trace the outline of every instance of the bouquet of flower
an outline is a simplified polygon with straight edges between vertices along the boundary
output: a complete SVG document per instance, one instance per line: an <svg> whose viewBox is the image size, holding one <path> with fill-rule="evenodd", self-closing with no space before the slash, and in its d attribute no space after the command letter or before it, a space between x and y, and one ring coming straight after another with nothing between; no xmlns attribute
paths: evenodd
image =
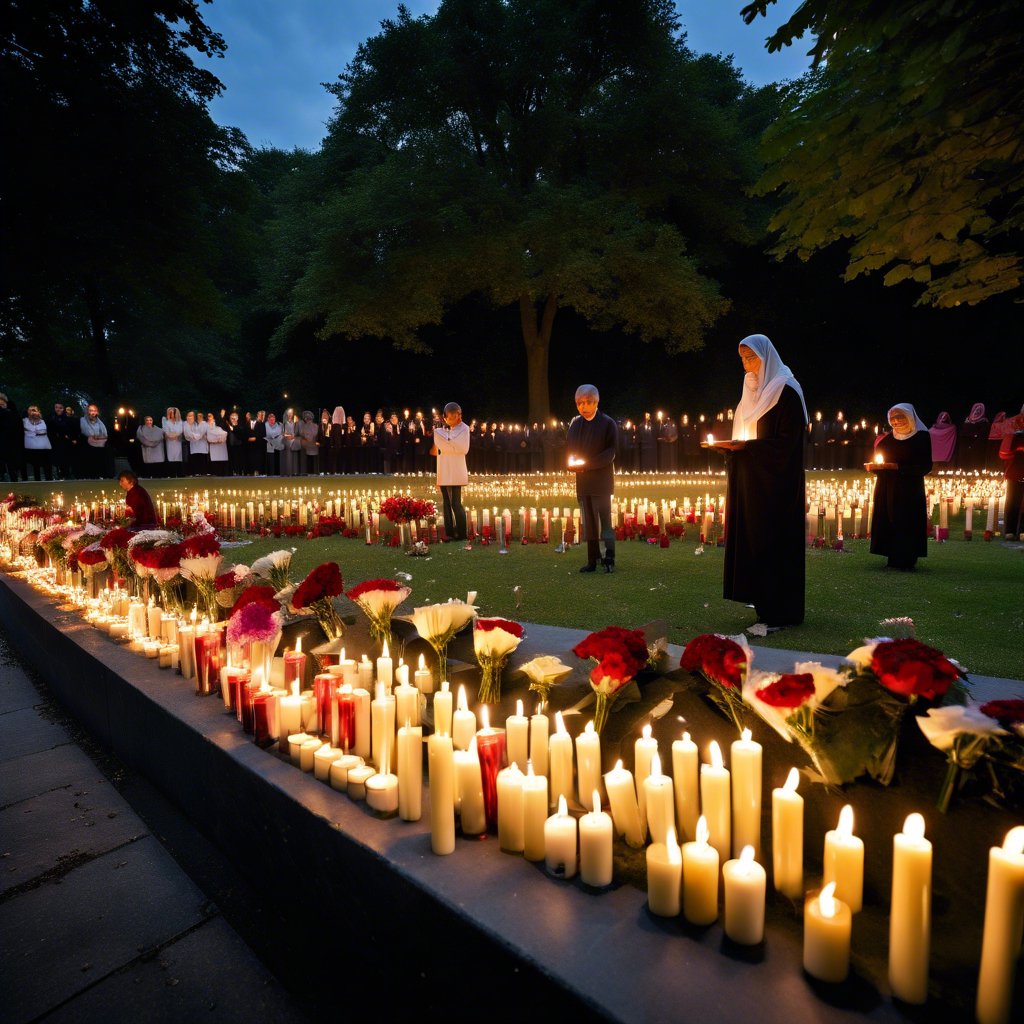
<svg viewBox="0 0 1024 1024"><path fill-rule="evenodd" d="M500 618L478 618L475 623L473 633L475 654L483 672L477 700L482 703L496 703L501 699L501 674L510 654L516 650L524 636L523 625Z"/></svg>
<svg viewBox="0 0 1024 1024"><path fill-rule="evenodd" d="M447 647L456 634L474 618L476 611L476 606L470 602L465 602L451 599L447 602L414 608L413 621L419 635L431 645L438 658L438 681L447 680Z"/></svg>
<svg viewBox="0 0 1024 1024"><path fill-rule="evenodd" d="M268 580L274 588L275 592L286 589L290 583L290 563L295 549L287 550L283 549L275 551L255 560L250 568L253 575Z"/></svg>
<svg viewBox="0 0 1024 1024"><path fill-rule="evenodd" d="M627 629L615 626L608 626L601 630L591 633L572 649L577 657L594 660L597 664L590 674L590 682L596 698L594 729L600 733L605 725L613 703L622 696L622 692L648 663L649 653L643 631Z"/></svg>
<svg viewBox="0 0 1024 1024"><path fill-rule="evenodd" d="M214 581L217 603L221 608L231 609L242 592L252 579L251 571L248 566L239 564L226 571L219 574Z"/></svg>
<svg viewBox="0 0 1024 1024"><path fill-rule="evenodd" d="M170 609L180 606L180 597L177 587L180 577L181 538L178 534L164 530L146 530L134 534L128 542L128 554L136 574L141 579L152 578L159 586L164 607Z"/></svg>
<svg viewBox="0 0 1024 1024"><path fill-rule="evenodd" d="M213 532L199 532L187 537L181 544L180 572L183 578L193 583L203 604L205 613L212 623L218 619L218 608L216 582L222 560L220 552L220 544Z"/></svg>
<svg viewBox="0 0 1024 1024"><path fill-rule="evenodd" d="M346 596L356 604L369 619L371 636L379 642L388 644L390 649L393 645L391 622L395 608L410 596L411 589L392 579L374 579L360 583L346 592Z"/></svg>
<svg viewBox="0 0 1024 1024"><path fill-rule="evenodd" d="M231 644L250 647L250 661L253 666L262 665L263 681L269 683L272 661L283 632L283 618L279 603L274 597L274 587L257 585L246 588L238 598L230 612L226 640Z"/></svg>
<svg viewBox="0 0 1024 1024"><path fill-rule="evenodd" d="M551 687L572 673L572 667L565 665L556 657L548 655L543 655L535 658L521 666L520 670L530 679L529 690L538 694L542 706L546 705L549 699Z"/></svg>
<svg viewBox="0 0 1024 1024"><path fill-rule="evenodd" d="M100 542L96 541L83 548L77 552L77 563L84 576L89 580L100 567L106 568L107 564L106 553L103 549Z"/></svg>
<svg viewBox="0 0 1024 1024"><path fill-rule="evenodd" d="M229 618L233 618L236 613L251 603L262 603L272 611L280 611L281 606L275 597L275 592L273 586L251 585L240 594L230 611Z"/></svg>
<svg viewBox="0 0 1024 1024"><path fill-rule="evenodd" d="M117 578L126 582L137 578L130 558L128 554L128 544L132 535L126 527L116 527L106 533L99 542L104 551L107 560Z"/></svg>
<svg viewBox="0 0 1024 1024"><path fill-rule="evenodd" d="M344 631L344 626L334 606L333 599L343 592L343 583L340 568L336 562L326 562L312 570L294 592L291 602L293 607L297 609L311 608L316 616L328 640L334 640L341 636Z"/></svg>
<svg viewBox="0 0 1024 1024"><path fill-rule="evenodd" d="M681 658L680 665L683 670L702 676L709 685L707 695L734 723L738 732L742 733L745 709L742 694L743 683L752 659L752 653L744 637L732 638L717 634L702 634L689 641Z"/></svg>
<svg viewBox="0 0 1024 1024"><path fill-rule="evenodd" d="M436 517L436 507L433 501L418 499L405 495L395 495L385 499L380 506L380 513L395 525L400 525L421 519L432 519Z"/></svg>
<svg viewBox="0 0 1024 1024"><path fill-rule="evenodd" d="M1014 805L1016 796L1024 785L1024 700L1019 699L992 700L983 704L950 705L929 709L925 715L917 718L917 723L931 744L947 755L947 771L940 790L937 805L941 813L947 811L955 794L984 766L993 797Z"/></svg>
<svg viewBox="0 0 1024 1024"><path fill-rule="evenodd" d="M63 522L47 527L40 531L36 539L36 544L43 548L53 565L62 568L66 567L68 551L64 544L64 539L72 535L80 535L80 528L71 522Z"/></svg>

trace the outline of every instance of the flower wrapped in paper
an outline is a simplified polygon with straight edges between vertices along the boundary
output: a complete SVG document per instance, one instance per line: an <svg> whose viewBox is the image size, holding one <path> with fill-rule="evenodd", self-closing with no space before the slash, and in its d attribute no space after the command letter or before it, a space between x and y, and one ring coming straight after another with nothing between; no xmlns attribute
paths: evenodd
<svg viewBox="0 0 1024 1024"><path fill-rule="evenodd" d="M609 626L588 635L573 648L573 653L578 657L593 660L598 664L590 673L589 680L596 699L596 708L594 722L595 730L600 733L604 727L613 705L648 663L649 653L643 630L631 630L616 626Z"/></svg>
<svg viewBox="0 0 1024 1024"><path fill-rule="evenodd" d="M745 708L742 693L743 685L752 660L752 653L743 635L735 638L717 634L701 634L689 641L680 660L682 670L702 676L709 685L706 695L734 722L738 733L743 733Z"/></svg>
<svg viewBox="0 0 1024 1024"><path fill-rule="evenodd" d="M546 705L549 699L551 688L572 673L573 668L562 663L557 657L549 655L541 655L520 666L520 670L530 679L529 690L538 694L542 706Z"/></svg>
<svg viewBox="0 0 1024 1024"><path fill-rule="evenodd" d="M447 647L456 634L464 628L476 615L476 604L450 599L449 601L415 608L412 615L413 623L420 637L430 644L438 658L438 681L447 680Z"/></svg>
<svg viewBox="0 0 1024 1024"><path fill-rule="evenodd" d="M328 562L314 568L295 590L291 598L292 607L300 611L308 607L313 611L328 640L334 640L340 637L344 631L344 626L334 606L334 598L343 593L343 582L340 568L336 562Z"/></svg>
<svg viewBox="0 0 1024 1024"><path fill-rule="evenodd" d="M218 619L219 607L217 596L216 583L222 560L219 550L212 553L191 555L183 554L179 563L182 577L194 585L201 601L205 613L212 623ZM183 552L187 552L191 540L186 540L182 545Z"/></svg>
<svg viewBox="0 0 1024 1024"><path fill-rule="evenodd" d="M295 549L282 549L270 553L255 560L251 567L252 574L269 581L275 591L284 590L290 583L290 566L293 554Z"/></svg>
<svg viewBox="0 0 1024 1024"><path fill-rule="evenodd" d="M128 544L128 553L137 576L141 579L151 578L159 585L163 606L169 610L180 607L180 597L177 585L180 579L181 537L175 532L163 530L146 530L134 534Z"/></svg>
<svg viewBox="0 0 1024 1024"><path fill-rule="evenodd" d="M391 522L396 525L402 525L422 519L432 520L436 518L436 506L432 501L414 498L407 495L395 495L387 498L380 504L380 513Z"/></svg>
<svg viewBox="0 0 1024 1024"><path fill-rule="evenodd" d="M215 582L216 600L219 607L231 610L240 595L252 579L251 569L247 566L239 564L217 576Z"/></svg>
<svg viewBox="0 0 1024 1024"><path fill-rule="evenodd" d="M392 620L395 609L410 596L411 589L392 579L373 579L362 582L346 592L346 596L357 605L369 620L371 637L382 644L387 643L389 648L393 647Z"/></svg>
<svg viewBox="0 0 1024 1024"><path fill-rule="evenodd" d="M473 637L475 654L483 672L477 700L485 704L499 702L501 694L501 675L508 658L518 647L524 636L523 626L504 618L477 618L474 627Z"/></svg>

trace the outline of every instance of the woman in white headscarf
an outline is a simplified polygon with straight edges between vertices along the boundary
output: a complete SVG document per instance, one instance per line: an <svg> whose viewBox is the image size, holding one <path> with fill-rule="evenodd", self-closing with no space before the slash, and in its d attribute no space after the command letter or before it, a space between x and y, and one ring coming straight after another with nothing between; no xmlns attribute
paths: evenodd
<svg viewBox="0 0 1024 1024"><path fill-rule="evenodd" d="M871 553L888 556L886 568L907 571L914 570L918 557L926 557L928 520L923 479L932 469L932 448L930 432L912 405L900 403L889 409L888 418L892 431L881 436L875 448L875 461L865 467L875 474L874 506L871 522Z"/></svg>
<svg viewBox="0 0 1024 1024"><path fill-rule="evenodd" d="M739 343L739 353L745 373L742 395L733 418L732 440L720 444L727 452L728 488L726 506L726 540L724 578L724 598L755 606L760 633L803 623L805 608L805 511L804 448L808 418L802 389L767 337L753 334Z"/></svg>

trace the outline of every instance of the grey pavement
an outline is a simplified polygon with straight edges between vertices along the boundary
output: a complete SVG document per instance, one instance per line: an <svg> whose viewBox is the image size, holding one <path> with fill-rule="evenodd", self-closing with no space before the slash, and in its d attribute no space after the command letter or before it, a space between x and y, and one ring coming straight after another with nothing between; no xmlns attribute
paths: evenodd
<svg viewBox="0 0 1024 1024"><path fill-rule="evenodd" d="M88 747L17 662L0 633L0 992L0 1021L12 1024L38 1020L67 1022L176 1021L302 1022L309 1018L119 792L117 765L97 763L83 747Z"/></svg>

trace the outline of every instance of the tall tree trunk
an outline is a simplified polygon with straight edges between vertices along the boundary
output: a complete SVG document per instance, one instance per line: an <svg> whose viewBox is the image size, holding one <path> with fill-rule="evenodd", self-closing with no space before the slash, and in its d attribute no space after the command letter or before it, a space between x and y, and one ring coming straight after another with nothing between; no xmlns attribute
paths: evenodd
<svg viewBox="0 0 1024 1024"><path fill-rule="evenodd" d="M549 366L550 339L558 303L554 294L548 295L539 309L529 295L524 293L520 297L521 330L527 357L529 422L544 422L550 417Z"/></svg>
<svg viewBox="0 0 1024 1024"><path fill-rule="evenodd" d="M95 375L96 387L105 401L116 404L119 394L119 386L111 362L107 334L108 322L102 311L102 303L94 283L90 282L85 285L84 291L89 320L89 335L95 362Z"/></svg>

